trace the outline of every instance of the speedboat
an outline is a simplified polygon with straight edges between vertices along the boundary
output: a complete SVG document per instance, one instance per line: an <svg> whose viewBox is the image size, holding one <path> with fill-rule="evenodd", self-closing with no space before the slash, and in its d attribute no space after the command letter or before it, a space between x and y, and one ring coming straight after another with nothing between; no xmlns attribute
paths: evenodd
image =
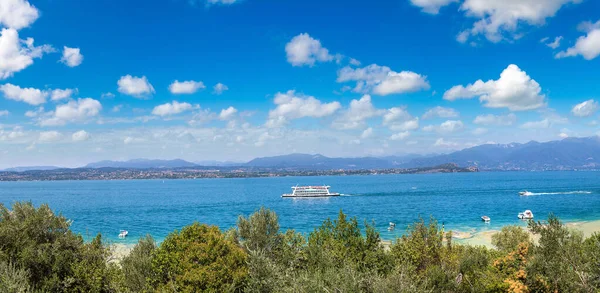
<svg viewBox="0 0 600 293"><path fill-rule="evenodd" d="M519 195L524 196L528 196L533 195L532 193L526 190L519 192Z"/></svg>
<svg viewBox="0 0 600 293"><path fill-rule="evenodd" d="M388 230L390 231L395 229L396 225L395 223L391 222L389 224Z"/></svg>
<svg viewBox="0 0 600 293"><path fill-rule="evenodd" d="M118 236L120 238L124 238L128 235L128 231L126 230L120 230L120 232Z"/></svg>
<svg viewBox="0 0 600 293"><path fill-rule="evenodd" d="M490 217L484 215L484 216L481 217L482 221L487 222L485 223L489 223L491 221Z"/></svg>
<svg viewBox="0 0 600 293"><path fill-rule="evenodd" d="M533 213L529 210L525 210L525 211L518 214L518 218L523 220L526 219L532 219L534 218Z"/></svg>

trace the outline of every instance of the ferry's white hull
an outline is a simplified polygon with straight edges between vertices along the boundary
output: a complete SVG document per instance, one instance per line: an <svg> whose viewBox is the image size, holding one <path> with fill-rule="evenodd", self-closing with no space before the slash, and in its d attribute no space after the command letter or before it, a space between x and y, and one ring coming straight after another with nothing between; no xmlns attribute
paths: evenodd
<svg viewBox="0 0 600 293"><path fill-rule="evenodd" d="M319 198L334 197L342 195L338 193L329 193L331 194L315 195L303 195L287 194L283 194L282 197L285 198Z"/></svg>

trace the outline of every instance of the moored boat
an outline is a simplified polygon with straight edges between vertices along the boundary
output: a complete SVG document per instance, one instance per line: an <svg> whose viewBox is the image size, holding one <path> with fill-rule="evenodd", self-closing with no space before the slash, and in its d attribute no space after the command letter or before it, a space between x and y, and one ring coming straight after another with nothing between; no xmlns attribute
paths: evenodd
<svg viewBox="0 0 600 293"><path fill-rule="evenodd" d="M491 221L490 217L484 215L484 216L481 217L482 221L486 222L486 223Z"/></svg>
<svg viewBox="0 0 600 293"><path fill-rule="evenodd" d="M534 218L533 213L529 210L525 210L525 211L518 214L518 218L521 219L532 219Z"/></svg>
<svg viewBox="0 0 600 293"><path fill-rule="evenodd" d="M120 232L118 236L120 238L124 238L128 235L128 231L126 230L120 230Z"/></svg>
<svg viewBox="0 0 600 293"><path fill-rule="evenodd" d="M331 197L340 196L340 193L330 193L330 186L324 186L296 186L292 187L292 194L283 194L282 197L306 198Z"/></svg>

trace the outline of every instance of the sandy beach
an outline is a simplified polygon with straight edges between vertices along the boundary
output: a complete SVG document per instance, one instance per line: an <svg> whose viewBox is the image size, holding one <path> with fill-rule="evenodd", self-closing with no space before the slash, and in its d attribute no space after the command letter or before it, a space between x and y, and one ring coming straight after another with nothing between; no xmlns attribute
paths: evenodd
<svg viewBox="0 0 600 293"><path fill-rule="evenodd" d="M500 231L498 230L486 230L488 231L474 232L456 231L452 231L454 240L458 243L464 244L475 245L481 245L493 248L492 241L492 236ZM584 237L588 237L596 232L600 232L600 220L596 220L594 221L568 222L563 222L567 227L581 231L584 235Z"/></svg>

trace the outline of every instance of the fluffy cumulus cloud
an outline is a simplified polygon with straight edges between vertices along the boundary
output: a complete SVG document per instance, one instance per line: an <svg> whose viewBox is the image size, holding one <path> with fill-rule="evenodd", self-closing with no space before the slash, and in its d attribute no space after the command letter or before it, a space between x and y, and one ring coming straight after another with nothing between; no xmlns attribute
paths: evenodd
<svg viewBox="0 0 600 293"><path fill-rule="evenodd" d="M410 136L410 132L406 131L402 132L401 132L393 134L390 136L390 140L394 140L395 141L399 140L403 140L409 137Z"/></svg>
<svg viewBox="0 0 600 293"><path fill-rule="evenodd" d="M43 132L40 132L38 140L41 142L53 142L59 140L61 137L62 139L62 134L56 131L47 131Z"/></svg>
<svg viewBox="0 0 600 293"><path fill-rule="evenodd" d="M421 8L423 12L431 14L438 14L441 7L443 7L455 2L458 2L458 0L410 0L411 4L413 5Z"/></svg>
<svg viewBox="0 0 600 293"><path fill-rule="evenodd" d="M152 110L152 114L155 115L163 117L178 114L183 112L188 111L193 109L193 106L191 104L184 102L181 103L177 101L172 101L172 103L167 103L157 106Z"/></svg>
<svg viewBox="0 0 600 293"><path fill-rule="evenodd" d="M504 115L495 115L491 114L479 115L474 119L473 123L481 125L509 126L512 125L517 122L517 117L515 114L511 113L510 114Z"/></svg>
<svg viewBox="0 0 600 293"><path fill-rule="evenodd" d="M360 138L363 139L365 139L369 138L373 136L373 128L369 127L370 128L365 129L361 134Z"/></svg>
<svg viewBox="0 0 600 293"><path fill-rule="evenodd" d="M574 46L567 49L567 50L560 52L555 55L556 58L560 58L571 57L581 55L584 59L589 60L594 59L600 55L600 21L596 22L597 23L585 22L580 24L579 29L587 33L586 35L578 38Z"/></svg>
<svg viewBox="0 0 600 293"><path fill-rule="evenodd" d="M388 128L393 131L404 131L415 130L419 128L419 119L411 115L405 108L401 107L394 107L385 111L383 118L382 124Z"/></svg>
<svg viewBox="0 0 600 293"><path fill-rule="evenodd" d="M428 83L426 76L409 71L396 72L385 66L380 66L376 64L372 64L363 68L355 68L347 66L338 71L337 82L342 83L353 81L357 83L353 90L355 92L366 93L370 93L383 96L393 94L400 94L430 89L429 81Z"/></svg>
<svg viewBox="0 0 600 293"><path fill-rule="evenodd" d="M592 99L585 101L576 105L572 108L571 112L574 116L581 117L588 117L593 115L599 108L599 103Z"/></svg>
<svg viewBox="0 0 600 293"><path fill-rule="evenodd" d="M1 30L0 41L0 79L5 79L13 76L17 72L21 71L33 64L34 59L43 57L42 56L46 53L54 52L54 48L48 45L34 46L34 39L30 38L23 40L20 39L17 30L10 28L6 28ZM0 4L0 15L2 12L3 6ZM12 0L8 0L10 3Z"/></svg>
<svg viewBox="0 0 600 293"><path fill-rule="evenodd" d="M230 106L226 109L224 109L220 112L219 117L220 120L228 120L234 117L235 115L238 111L236 108Z"/></svg>
<svg viewBox="0 0 600 293"><path fill-rule="evenodd" d="M316 62L328 62L333 60L334 56L329 53L328 49L324 48L319 40L313 38L307 33L303 33L294 37L291 41L286 44L285 49L287 57L287 61L294 66L314 66Z"/></svg>
<svg viewBox="0 0 600 293"><path fill-rule="evenodd" d="M371 118L381 115L382 111L375 108L371 101L371 96L365 95L358 100L356 99L352 100L348 109L338 118L333 122L332 127L339 129L362 129L366 127L366 121Z"/></svg>
<svg viewBox="0 0 600 293"><path fill-rule="evenodd" d="M202 89L207 88L206 87L202 81L192 81L194 80L187 81L183 81L181 82L177 80L174 81L174 82L170 84L169 89L169 91L173 94L192 94L197 92Z"/></svg>
<svg viewBox="0 0 600 293"><path fill-rule="evenodd" d="M72 48L65 46L64 45L62 56L60 60L63 63L69 67L76 67L80 65L83 61L84 58L80 51L80 48Z"/></svg>
<svg viewBox="0 0 600 293"><path fill-rule="evenodd" d="M221 95L224 92L230 89L225 85L221 83L217 83L213 88L213 93L217 95Z"/></svg>
<svg viewBox="0 0 600 293"><path fill-rule="evenodd" d="M455 118L459 116L459 114L455 109L438 106L435 107L430 109L424 114L423 113L422 119L443 118Z"/></svg>
<svg viewBox="0 0 600 293"><path fill-rule="evenodd" d="M81 130L72 134L72 140L76 142L85 141L90 139L90 137L91 137L89 133L83 130Z"/></svg>
<svg viewBox="0 0 600 293"><path fill-rule="evenodd" d="M266 124L269 127L278 127L292 120L307 117L319 118L329 116L331 115L342 107L338 101L328 103L324 103L314 97L296 93L293 89L284 93L279 92L275 95L274 102L277 106L275 109L269 111L269 118Z"/></svg>
<svg viewBox="0 0 600 293"><path fill-rule="evenodd" d="M448 120L438 125L440 126L430 125L423 127L423 131L429 132L433 132L434 131L442 134L446 134L458 132L464 129L464 127L465 127L463 122L459 120Z"/></svg>
<svg viewBox="0 0 600 293"><path fill-rule="evenodd" d="M69 122L85 122L90 118L97 116L103 107L100 102L91 98L81 98L83 99L73 100L65 104L56 107L55 111L51 112L40 120L40 126L58 126L67 124Z"/></svg>
<svg viewBox="0 0 600 293"><path fill-rule="evenodd" d="M32 23L36 21L39 16L38 10L26 0L2 0L0 7L0 24L6 27L15 29L19 29L29 27Z"/></svg>
<svg viewBox="0 0 600 293"><path fill-rule="evenodd" d="M33 88L22 88L16 85L8 83L0 86L0 92L8 99L27 103L28 104L36 106L45 103L49 92Z"/></svg>
<svg viewBox="0 0 600 293"><path fill-rule="evenodd" d="M507 108L513 111L519 111L530 110L540 108L545 106L545 96L541 93L541 89L540 85L516 65L509 65L501 74L499 80L490 80L486 82L479 80L472 84L466 86L458 85L453 87L444 93L444 99L452 101L459 99L468 99L478 97L481 102L483 102L485 107L494 108Z"/></svg>
<svg viewBox="0 0 600 293"><path fill-rule="evenodd" d="M498 42L506 38L511 39L518 38L521 34L518 30L524 25L532 25L537 26L545 24L546 20L551 17L555 16L556 12L566 5L582 2L580 0L465 0L460 9L465 12L466 16L477 19L471 29L461 32L457 38L458 41L464 42L473 37L482 35L490 41L494 42Z"/></svg>
<svg viewBox="0 0 600 293"><path fill-rule="evenodd" d="M55 89L51 91L51 100L53 101L57 101L70 98L73 94L77 92L77 89Z"/></svg>
<svg viewBox="0 0 600 293"><path fill-rule="evenodd" d="M123 94L129 95L138 98L143 98L147 97L155 92L154 88L149 82L146 76L138 77L134 77L130 75L126 75L121 77L117 82L118 86L118 91Z"/></svg>

